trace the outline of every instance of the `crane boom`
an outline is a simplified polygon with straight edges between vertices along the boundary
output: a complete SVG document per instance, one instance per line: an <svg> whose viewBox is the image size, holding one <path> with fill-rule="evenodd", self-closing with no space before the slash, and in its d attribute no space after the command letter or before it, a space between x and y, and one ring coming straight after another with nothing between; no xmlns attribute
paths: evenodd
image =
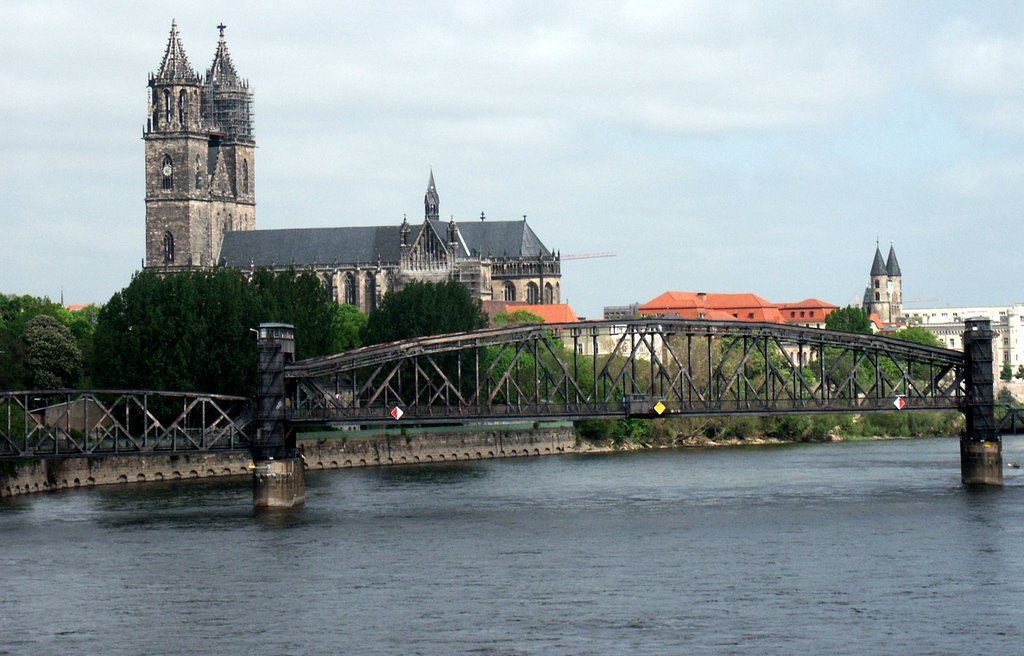
<svg viewBox="0 0 1024 656"><path fill-rule="evenodd" d="M561 261L573 260L592 259L614 257L618 255L613 252L603 252L601 253L591 253L575 254L561 255Z"/></svg>

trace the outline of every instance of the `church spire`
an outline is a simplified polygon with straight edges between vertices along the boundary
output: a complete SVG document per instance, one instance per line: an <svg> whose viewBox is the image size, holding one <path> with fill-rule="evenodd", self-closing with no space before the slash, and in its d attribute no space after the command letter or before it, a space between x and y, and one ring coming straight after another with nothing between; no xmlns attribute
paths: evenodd
<svg viewBox="0 0 1024 656"><path fill-rule="evenodd" d="M431 168L427 189L424 200L425 206L425 218L429 220L439 220L439 197L437 193L433 173Z"/></svg>
<svg viewBox="0 0 1024 656"><path fill-rule="evenodd" d="M171 29L164 55L159 69L154 77L159 81L186 80L194 83L198 77L191 67L184 50L176 24L176 21L172 19Z"/></svg>
<svg viewBox="0 0 1024 656"><path fill-rule="evenodd" d="M891 243L885 268L887 276L894 277L901 276L900 268L896 256L893 245Z"/></svg>
<svg viewBox="0 0 1024 656"><path fill-rule="evenodd" d="M885 262L882 257L878 244L876 243L876 249L870 273L870 276L883 276L887 275L887 271Z"/></svg>
<svg viewBox="0 0 1024 656"><path fill-rule="evenodd" d="M227 48L224 36L225 25L222 23L217 26L219 33L219 40L213 61L206 74L206 83L213 86L228 85L235 86L239 84L239 78Z"/></svg>

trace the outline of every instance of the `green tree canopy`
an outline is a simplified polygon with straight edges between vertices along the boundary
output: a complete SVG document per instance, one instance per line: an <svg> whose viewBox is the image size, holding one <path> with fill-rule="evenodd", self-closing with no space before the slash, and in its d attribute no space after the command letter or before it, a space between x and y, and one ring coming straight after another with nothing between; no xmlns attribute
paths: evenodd
<svg viewBox="0 0 1024 656"><path fill-rule="evenodd" d="M826 329L835 331L839 331L868 334L872 334L872 326L868 313L861 308L857 308L850 306L844 308L838 309L829 314L826 320Z"/></svg>
<svg viewBox="0 0 1024 656"><path fill-rule="evenodd" d="M923 327L912 326L901 329L891 334L892 338L932 347L943 348L946 346L932 333Z"/></svg>
<svg viewBox="0 0 1024 656"><path fill-rule="evenodd" d="M39 314L30 320L25 328L24 335L29 382L32 387L44 389L53 389L71 387L77 384L82 374L82 355L70 329L54 317L46 314Z"/></svg>
<svg viewBox="0 0 1024 656"><path fill-rule="evenodd" d="M379 307L369 315L364 342L367 344L384 343L417 337L466 331L487 327L487 319L480 302L472 296L466 287L454 280L440 283L413 282L405 286L402 290L390 293L384 297Z"/></svg>
<svg viewBox="0 0 1024 656"><path fill-rule="evenodd" d="M526 310L516 310L512 312L502 312L493 317L491 324L495 327L510 327L544 323L543 318Z"/></svg>
<svg viewBox="0 0 1024 656"><path fill-rule="evenodd" d="M255 389L257 369L255 337L251 331L261 322L283 322L295 325L297 355L299 359L337 352L339 344L351 344L351 327L348 336L339 335L338 309L313 273L257 271L249 281L238 271L221 269L207 272L191 272L162 277L149 271L136 274L129 286L114 295L100 313L95 335L95 383L107 387L199 391L215 393L252 394Z"/></svg>

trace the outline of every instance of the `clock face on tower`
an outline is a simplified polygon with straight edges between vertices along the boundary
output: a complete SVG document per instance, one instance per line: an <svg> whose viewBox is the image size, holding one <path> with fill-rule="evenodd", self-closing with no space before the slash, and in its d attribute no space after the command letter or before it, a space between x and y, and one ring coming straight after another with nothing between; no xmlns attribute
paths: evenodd
<svg viewBox="0 0 1024 656"><path fill-rule="evenodd" d="M170 176L172 173L172 167L169 163L165 163L162 170L164 176Z"/></svg>

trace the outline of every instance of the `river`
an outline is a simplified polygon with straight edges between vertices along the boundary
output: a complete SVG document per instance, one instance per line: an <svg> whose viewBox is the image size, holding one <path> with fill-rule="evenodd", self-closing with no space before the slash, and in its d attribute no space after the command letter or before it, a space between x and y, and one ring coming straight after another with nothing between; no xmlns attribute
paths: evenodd
<svg viewBox="0 0 1024 656"><path fill-rule="evenodd" d="M255 512L246 479L218 479L73 490L0 500L0 654L339 654L506 655L731 654L1024 654L1024 478L1010 469L1003 489L970 491L960 486L958 442L954 439L631 452L320 472L308 476L306 507L292 512ZM1024 439L1005 441L1004 460L1023 460Z"/></svg>

